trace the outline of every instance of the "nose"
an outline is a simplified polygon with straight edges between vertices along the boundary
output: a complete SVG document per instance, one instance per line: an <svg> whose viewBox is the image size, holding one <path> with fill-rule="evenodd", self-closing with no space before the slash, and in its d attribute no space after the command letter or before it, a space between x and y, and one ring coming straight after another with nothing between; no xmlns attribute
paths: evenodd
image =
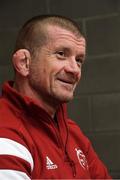
<svg viewBox="0 0 120 180"><path fill-rule="evenodd" d="M64 68L65 72L72 74L78 79L80 78L81 72L81 66L80 68L76 60L74 59L76 58L72 58L68 60L67 63Z"/></svg>

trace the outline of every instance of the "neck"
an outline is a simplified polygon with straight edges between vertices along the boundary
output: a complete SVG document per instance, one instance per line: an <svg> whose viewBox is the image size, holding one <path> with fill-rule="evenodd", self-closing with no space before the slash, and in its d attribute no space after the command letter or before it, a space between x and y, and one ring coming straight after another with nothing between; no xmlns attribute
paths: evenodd
<svg viewBox="0 0 120 180"><path fill-rule="evenodd" d="M52 102L54 101L50 100L48 101L47 97L45 101L45 99L43 99L43 97L37 94L33 89L29 88L29 86L25 83L22 81L23 82L17 81L15 81L14 86L13 86L16 90L22 94L22 95L27 96L31 98L36 101L37 104L42 108L53 118L54 118L56 111L58 107L58 104L54 103Z"/></svg>

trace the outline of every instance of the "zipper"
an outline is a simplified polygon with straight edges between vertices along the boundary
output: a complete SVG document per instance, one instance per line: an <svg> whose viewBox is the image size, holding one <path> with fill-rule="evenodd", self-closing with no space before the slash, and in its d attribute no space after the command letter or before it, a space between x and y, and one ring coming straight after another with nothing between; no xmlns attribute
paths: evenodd
<svg viewBox="0 0 120 180"><path fill-rule="evenodd" d="M62 148L63 153L64 153L66 158L64 159L68 159L67 160L71 168L73 173L73 177L77 176L76 175L76 169L74 161L71 159L67 151L67 147L68 135L68 128L64 118L64 114L63 117L66 129L67 133L67 135L65 145L64 144L61 137L59 130L59 126L60 125L56 126L55 121L54 123L52 119L52 124L55 131L56 136L57 138L58 146ZM63 113L63 108L62 110L62 115Z"/></svg>
<svg viewBox="0 0 120 180"><path fill-rule="evenodd" d="M65 160L66 158L71 168L73 173L73 177L77 176L76 175L76 169L74 161L71 159L66 149L66 143L64 147L64 145L61 137L59 132L57 131L59 131L55 125L54 124L53 122L54 129L57 136L56 135L59 147L61 147L63 152L63 154L64 152L66 157Z"/></svg>
<svg viewBox="0 0 120 180"><path fill-rule="evenodd" d="M52 125L54 129L56 135L57 141L59 143L57 143L60 148L62 148L63 152L64 150L64 145L61 137L59 132L59 128L55 125L55 121L54 123L52 119L51 123L52 121Z"/></svg>
<svg viewBox="0 0 120 180"><path fill-rule="evenodd" d="M68 161L71 167L73 173L73 177L77 176L76 175L76 169L74 161L71 159L67 152L67 150L65 153Z"/></svg>
<svg viewBox="0 0 120 180"><path fill-rule="evenodd" d="M65 120L64 115L63 109L61 106L63 117L64 123L66 128L67 134L65 145L65 153L69 163L72 169L73 175L74 178L76 175L76 167L74 162L70 157L67 151L67 145L68 139L68 135L69 131L68 133L68 127Z"/></svg>

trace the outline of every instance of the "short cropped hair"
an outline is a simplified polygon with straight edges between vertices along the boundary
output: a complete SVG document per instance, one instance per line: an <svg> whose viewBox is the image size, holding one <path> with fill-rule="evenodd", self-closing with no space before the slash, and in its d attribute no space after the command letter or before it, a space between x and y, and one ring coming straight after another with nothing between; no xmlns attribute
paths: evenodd
<svg viewBox="0 0 120 180"><path fill-rule="evenodd" d="M63 28L67 30L68 30L73 33L77 36L82 36L80 28L77 23L70 19L63 16L55 15L40 15L32 18L25 23L19 32L17 38L15 47L14 52L20 49L26 49L30 51L31 55L33 55L34 54L36 49L39 48L46 43L47 37L47 33L48 35L46 28L47 30L46 25L55 25Z"/></svg>

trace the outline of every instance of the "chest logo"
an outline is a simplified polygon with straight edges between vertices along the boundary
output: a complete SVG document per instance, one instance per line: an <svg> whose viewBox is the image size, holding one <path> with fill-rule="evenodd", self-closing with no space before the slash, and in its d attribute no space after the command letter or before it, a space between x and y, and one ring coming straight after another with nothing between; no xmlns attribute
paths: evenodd
<svg viewBox="0 0 120 180"><path fill-rule="evenodd" d="M59 167L57 165L52 162L48 156L46 156L46 167L48 170L53 169L57 169Z"/></svg>
<svg viewBox="0 0 120 180"><path fill-rule="evenodd" d="M77 159L78 157L79 162L83 169L88 170L88 164L85 156L83 152L82 151L82 150L75 148L75 149L77 155Z"/></svg>

